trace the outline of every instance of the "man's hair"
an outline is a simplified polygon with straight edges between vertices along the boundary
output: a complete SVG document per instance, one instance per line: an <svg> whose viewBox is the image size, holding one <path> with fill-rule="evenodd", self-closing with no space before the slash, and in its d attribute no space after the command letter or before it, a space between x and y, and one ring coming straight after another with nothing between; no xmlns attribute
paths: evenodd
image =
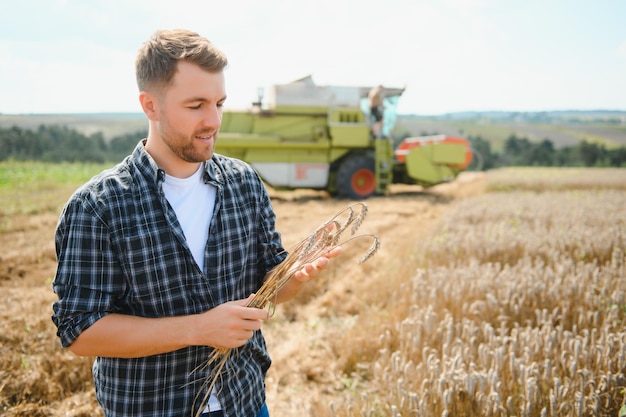
<svg viewBox="0 0 626 417"><path fill-rule="evenodd" d="M158 89L169 86L174 75L179 61L184 61L192 63L211 73L217 73L223 70L228 64L225 54L214 46L209 40L192 31L181 29L174 30L158 30L142 45L137 54L135 65L136 69L136 78L139 91L145 91L149 89Z"/></svg>

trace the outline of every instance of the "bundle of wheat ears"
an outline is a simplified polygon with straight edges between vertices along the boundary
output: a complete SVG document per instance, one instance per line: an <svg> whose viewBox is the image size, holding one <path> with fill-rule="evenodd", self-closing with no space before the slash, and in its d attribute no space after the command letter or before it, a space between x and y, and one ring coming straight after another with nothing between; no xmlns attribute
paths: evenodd
<svg viewBox="0 0 626 417"><path fill-rule="evenodd" d="M349 205L338 212L328 221L319 226L315 231L295 245L289 252L284 261L272 270L261 287L247 306L257 308L269 308L269 317L274 313L275 301L279 292L294 275L306 265L313 262L339 246L343 246L352 240L367 238L373 242L365 254L357 261L360 265L375 254L380 246L380 240L374 234L356 234L364 219L367 214L367 205L362 202ZM234 349L228 348L216 348L212 352L207 361L201 368L209 367L211 371L203 386L202 392L206 392L202 398L202 405L195 416L199 416L206 405L209 396L215 385L217 380ZM342 236L346 230L350 230L350 236L342 240Z"/></svg>

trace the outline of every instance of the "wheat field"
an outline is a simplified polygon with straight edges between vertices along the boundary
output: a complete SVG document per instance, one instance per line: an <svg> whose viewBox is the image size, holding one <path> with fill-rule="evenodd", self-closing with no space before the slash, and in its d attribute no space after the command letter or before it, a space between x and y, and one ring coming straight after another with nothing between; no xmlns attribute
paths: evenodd
<svg viewBox="0 0 626 417"><path fill-rule="evenodd" d="M363 322L357 322L350 334L337 340L335 348L343 353L355 337L368 344L369 363L354 358L350 376L353 393L324 412L321 406L314 415L353 416L617 416L625 397L626 343L626 266L626 177L623 170L596 172L585 170L572 171L555 181L554 175L521 175L518 170L488 174L489 188L509 191L483 194L458 201L446 215L433 236L415 248L416 270L394 291L387 316L392 319L386 326L380 318L376 325ZM370 334L358 333L358 325L366 326Z"/></svg>

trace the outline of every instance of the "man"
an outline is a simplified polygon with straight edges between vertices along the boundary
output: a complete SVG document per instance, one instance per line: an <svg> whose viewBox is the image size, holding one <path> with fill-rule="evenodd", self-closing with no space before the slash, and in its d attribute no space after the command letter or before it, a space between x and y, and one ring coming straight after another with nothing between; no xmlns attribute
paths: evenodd
<svg viewBox="0 0 626 417"><path fill-rule="evenodd" d="M62 344L79 356L96 356L93 372L96 394L106 416L191 416L202 410L208 415L245 416L266 415L264 379L270 360L260 328L268 312L246 306L268 272L287 257L275 228L275 217L268 194L255 172L244 162L213 153L226 97L224 71L228 59L206 39L189 30L157 31L137 52L136 71L140 104L149 121L149 134L121 164L96 176L72 195L60 217L55 237L58 265L53 287L58 296L52 317ZM207 404L200 405L210 370L204 367L213 348L238 348L221 374ZM330 259L340 254L340 248L304 267L277 296L280 303L296 295L301 285L326 267Z"/></svg>
<svg viewBox="0 0 626 417"><path fill-rule="evenodd" d="M374 121L373 128L373 134L376 139L382 137L382 123L384 111L384 106L383 102L384 98L384 89L383 85L379 85L374 87L369 91L368 96L370 104L370 114Z"/></svg>

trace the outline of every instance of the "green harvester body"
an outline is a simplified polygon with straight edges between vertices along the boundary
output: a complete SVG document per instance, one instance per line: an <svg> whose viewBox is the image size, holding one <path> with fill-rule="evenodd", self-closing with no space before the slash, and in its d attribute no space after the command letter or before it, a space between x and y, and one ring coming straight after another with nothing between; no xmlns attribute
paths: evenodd
<svg viewBox="0 0 626 417"><path fill-rule="evenodd" d="M396 104L405 89L385 88L385 106L383 136L377 139L373 136L367 100L370 87L343 87L314 85L310 76L292 83L272 86L265 105L260 96L250 109L224 111L221 128L216 145L216 152L240 159L252 165L266 183L276 189L308 188L326 190L332 195L353 199L366 198L375 194L385 194L392 183L417 184L427 187L453 180L472 160L468 141L461 138L450 138L443 135L407 138L394 149L389 135L397 117Z"/></svg>

